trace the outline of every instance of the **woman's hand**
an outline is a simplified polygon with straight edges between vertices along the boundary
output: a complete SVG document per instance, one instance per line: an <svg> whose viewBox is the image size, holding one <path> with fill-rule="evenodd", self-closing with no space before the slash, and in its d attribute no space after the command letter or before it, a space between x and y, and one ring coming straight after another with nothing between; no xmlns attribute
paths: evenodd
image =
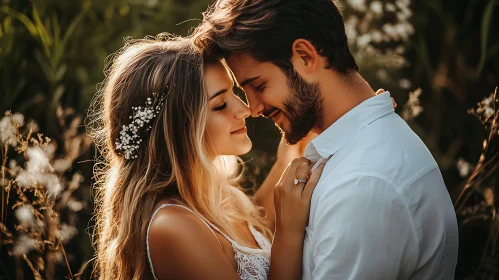
<svg viewBox="0 0 499 280"><path fill-rule="evenodd" d="M314 189L318 182L325 164L321 164L315 172L310 175L311 169L309 160L302 157L293 159L286 169L274 189L274 198L276 217L275 223L276 229L276 233L284 234L299 235L303 238L304 232L308 222L311 198Z"/></svg>
<svg viewBox="0 0 499 280"><path fill-rule="evenodd" d="M278 183L274 189L274 197L276 218L275 223L275 233L272 247L269 280L281 279L296 280L301 279L302 271L302 265L303 245L305 234L305 229L308 223L311 198L316 185L322 173L323 168L325 164L321 164L314 173L310 176L310 162L306 159L302 157L294 158L286 168Z"/></svg>
<svg viewBox="0 0 499 280"><path fill-rule="evenodd" d="M384 93L385 91L384 89L380 89L374 94L378 95ZM393 108L397 108L397 104L393 97L391 97L393 106Z"/></svg>

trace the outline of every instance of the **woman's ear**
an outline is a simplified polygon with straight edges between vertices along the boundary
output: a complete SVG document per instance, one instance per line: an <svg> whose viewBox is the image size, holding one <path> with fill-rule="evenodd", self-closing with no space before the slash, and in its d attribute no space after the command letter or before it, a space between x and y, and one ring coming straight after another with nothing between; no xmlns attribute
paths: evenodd
<svg viewBox="0 0 499 280"><path fill-rule="evenodd" d="M296 39L292 45L292 53L291 62L293 66L296 71L304 76L309 75L318 70L321 58L312 43L305 39Z"/></svg>

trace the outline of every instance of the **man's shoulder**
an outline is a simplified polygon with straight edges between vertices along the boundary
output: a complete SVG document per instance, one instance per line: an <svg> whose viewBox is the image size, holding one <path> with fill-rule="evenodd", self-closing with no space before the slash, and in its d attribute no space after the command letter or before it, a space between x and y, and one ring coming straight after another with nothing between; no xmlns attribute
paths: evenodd
<svg viewBox="0 0 499 280"><path fill-rule="evenodd" d="M394 185L399 185L406 182L408 178L427 169L439 168L431 153L424 143L397 114L394 116L380 119L373 123L367 126L361 131L346 145L341 149L331 158L331 162L335 170L338 170L337 178L341 178L353 173L365 173L376 174Z"/></svg>

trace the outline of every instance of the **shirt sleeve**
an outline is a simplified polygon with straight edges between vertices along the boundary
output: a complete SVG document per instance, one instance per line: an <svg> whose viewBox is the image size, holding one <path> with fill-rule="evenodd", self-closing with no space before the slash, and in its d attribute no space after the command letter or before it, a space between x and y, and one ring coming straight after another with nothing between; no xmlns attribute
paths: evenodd
<svg viewBox="0 0 499 280"><path fill-rule="evenodd" d="M416 234L412 219L408 209L402 198L389 183L382 179L370 176L358 175L348 178L331 186L327 186L319 199L315 213L312 231L310 238L313 262L312 279L350 280L359 279L406 279L414 269L418 258L417 253L418 248Z"/></svg>

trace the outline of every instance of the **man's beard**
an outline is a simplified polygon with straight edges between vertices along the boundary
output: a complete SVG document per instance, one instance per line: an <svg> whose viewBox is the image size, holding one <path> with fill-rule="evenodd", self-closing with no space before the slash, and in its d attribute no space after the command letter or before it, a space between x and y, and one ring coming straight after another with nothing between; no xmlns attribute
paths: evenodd
<svg viewBox="0 0 499 280"><path fill-rule="evenodd" d="M297 72L293 70L287 73L288 82L288 86L291 92L290 96L284 101L284 108L289 122L289 126L287 129L281 128L284 133L285 140L289 144L295 144L302 139L314 128L321 128L323 125L324 114L323 101L318 83L314 83L310 84L301 78Z"/></svg>

